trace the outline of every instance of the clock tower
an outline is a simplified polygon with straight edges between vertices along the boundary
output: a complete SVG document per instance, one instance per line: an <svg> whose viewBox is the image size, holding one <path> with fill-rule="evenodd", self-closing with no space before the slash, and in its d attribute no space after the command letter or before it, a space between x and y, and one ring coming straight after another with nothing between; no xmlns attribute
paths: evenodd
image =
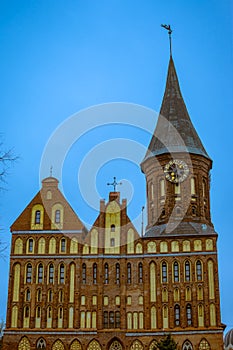
<svg viewBox="0 0 233 350"><path fill-rule="evenodd" d="M162 231L171 232L176 226L188 230L191 225L202 231L213 226L211 222L209 197L210 183L210 172L212 165L212 161L206 151L191 121L181 93L177 76L172 56L170 56L166 86L157 124L146 154L141 165L141 168L146 177L147 191L147 210L148 220L147 231L160 232Z"/></svg>

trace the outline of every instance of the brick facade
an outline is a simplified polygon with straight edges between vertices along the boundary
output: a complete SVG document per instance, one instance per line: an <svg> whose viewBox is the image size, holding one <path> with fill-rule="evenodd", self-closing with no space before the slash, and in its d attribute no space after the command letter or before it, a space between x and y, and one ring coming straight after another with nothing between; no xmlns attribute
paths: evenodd
<svg viewBox="0 0 233 350"><path fill-rule="evenodd" d="M12 235L7 316L7 321L3 344L3 350L29 350L33 349L72 350L98 350L102 349L119 350L152 350L154 340L168 333L172 334L180 350L216 350L223 349L223 334L224 326L221 322L218 274L217 247L217 236L210 218L209 173L212 163L198 139L191 142L197 151L192 153L176 152L175 156L151 148L152 156L147 155L142 164L142 170L146 175L147 187L148 224L146 232L142 237L137 231L127 214L127 203L125 199L121 200L119 192L110 192L108 201L100 200L100 212L91 229L87 230L61 193L58 187L58 182L53 176L43 180L41 189L11 227ZM185 161L189 168L188 178L177 185L166 179L163 170L165 165L173 158ZM181 99L179 88L168 81L162 106L165 112L168 101L166 91L174 88ZM168 80L175 74L173 61L170 61ZM189 137L197 135L190 128ZM182 110L180 101L176 104ZM183 118L187 118L185 112Z"/></svg>

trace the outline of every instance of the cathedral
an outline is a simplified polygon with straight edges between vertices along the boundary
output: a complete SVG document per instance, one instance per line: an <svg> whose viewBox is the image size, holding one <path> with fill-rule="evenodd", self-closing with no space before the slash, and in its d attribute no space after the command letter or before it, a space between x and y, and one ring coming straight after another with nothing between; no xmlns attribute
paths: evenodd
<svg viewBox="0 0 233 350"><path fill-rule="evenodd" d="M155 350L155 342L170 333L180 350L223 350L223 336L224 326L221 322L218 271L217 236L211 219L210 202L210 173L212 161L205 149L191 121L182 96L172 55L170 57L165 90L157 124L141 166L146 179L147 211L147 225L144 235L139 234L127 214L127 202L115 188L109 194L108 201L100 200L99 213L91 229L87 230L59 189L58 180L51 176L42 180L42 187L11 226L12 240L11 248L7 318L3 341L3 350Z"/></svg>

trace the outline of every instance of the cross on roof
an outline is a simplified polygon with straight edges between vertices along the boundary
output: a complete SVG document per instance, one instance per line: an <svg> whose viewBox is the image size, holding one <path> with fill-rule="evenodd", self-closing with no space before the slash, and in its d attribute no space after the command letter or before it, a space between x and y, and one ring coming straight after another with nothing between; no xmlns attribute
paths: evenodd
<svg viewBox="0 0 233 350"><path fill-rule="evenodd" d="M113 186L114 193L115 191L116 193L116 186L118 185L122 185L122 183L121 182L117 183L116 178L117 177L113 177L113 182L111 183L107 183L107 185Z"/></svg>

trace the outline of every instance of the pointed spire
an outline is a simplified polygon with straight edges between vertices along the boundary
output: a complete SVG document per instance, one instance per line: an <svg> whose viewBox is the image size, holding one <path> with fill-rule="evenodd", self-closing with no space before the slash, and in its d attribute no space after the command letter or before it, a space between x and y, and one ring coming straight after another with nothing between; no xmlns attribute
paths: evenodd
<svg viewBox="0 0 233 350"><path fill-rule="evenodd" d="M181 92L175 67L172 56L170 56L166 85L165 91L156 128L153 135L144 160L153 156L166 153L185 152L202 155L207 158L209 157L191 121L184 101Z"/></svg>

